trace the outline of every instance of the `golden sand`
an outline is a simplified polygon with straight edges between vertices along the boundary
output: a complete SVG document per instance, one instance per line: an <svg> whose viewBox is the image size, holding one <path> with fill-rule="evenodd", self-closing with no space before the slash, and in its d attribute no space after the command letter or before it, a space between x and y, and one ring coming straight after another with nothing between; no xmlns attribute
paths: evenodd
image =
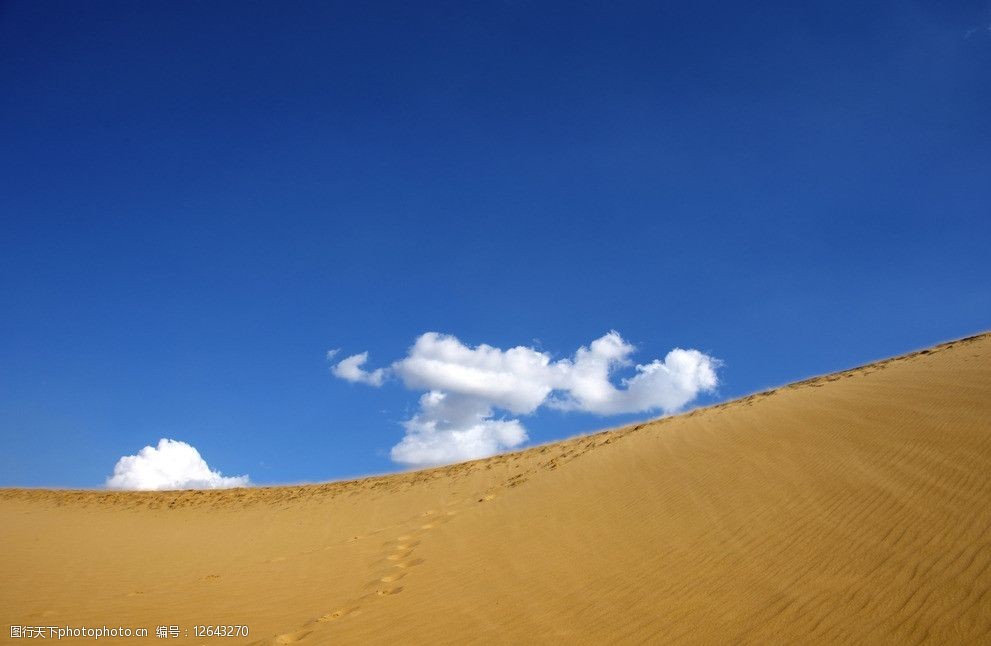
<svg viewBox="0 0 991 646"><path fill-rule="evenodd" d="M462 643L893 643L991 643L991 335L982 335L856 369L810 380L692 413L445 468L321 485L176 492L0 490L0 641L7 641L8 625L146 627L148 639L100 639L97 643L274 644ZM248 625L248 638L195 638L195 625ZM158 625L177 625L185 638L156 640ZM95 643L82 637L60 643Z"/></svg>

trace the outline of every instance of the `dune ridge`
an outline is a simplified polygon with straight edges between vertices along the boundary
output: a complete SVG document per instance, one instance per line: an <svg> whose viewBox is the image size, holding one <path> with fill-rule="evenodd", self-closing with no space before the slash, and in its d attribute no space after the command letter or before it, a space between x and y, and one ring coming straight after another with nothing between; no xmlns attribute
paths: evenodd
<svg viewBox="0 0 991 646"><path fill-rule="evenodd" d="M0 489L1 613L5 625L115 625L148 627L177 625L190 633L169 642L212 643L218 638L194 638L194 625L248 624L249 637L222 639L227 643L497 643L554 642L757 643L989 643L991 630L991 334L986 333L682 414L476 461L432 469L323 484L206 491L154 492Z"/></svg>

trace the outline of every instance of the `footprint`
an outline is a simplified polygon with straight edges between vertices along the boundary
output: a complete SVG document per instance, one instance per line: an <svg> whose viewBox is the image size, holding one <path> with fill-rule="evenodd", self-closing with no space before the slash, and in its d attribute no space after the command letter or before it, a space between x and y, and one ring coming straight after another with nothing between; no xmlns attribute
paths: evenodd
<svg viewBox="0 0 991 646"><path fill-rule="evenodd" d="M404 559L412 554L412 550L406 550L408 551L394 553L387 556L386 559L390 561L398 561Z"/></svg>
<svg viewBox="0 0 991 646"><path fill-rule="evenodd" d="M400 593L405 587L400 586L387 589L382 589L377 591L376 594L378 596L391 596Z"/></svg>
<svg viewBox="0 0 991 646"><path fill-rule="evenodd" d="M303 640L313 632L310 630L300 630L292 633L287 633L277 636L276 643L281 644L291 644Z"/></svg>
<svg viewBox="0 0 991 646"><path fill-rule="evenodd" d="M420 558L415 558L417 559L412 559L395 563L395 567L406 569L420 565L424 563L424 559Z"/></svg>
<svg viewBox="0 0 991 646"><path fill-rule="evenodd" d="M326 614L318 618L317 621L323 623L330 622L355 613L360 609L356 606L352 607L342 608Z"/></svg>
<svg viewBox="0 0 991 646"><path fill-rule="evenodd" d="M216 574L211 574L202 578L201 581L206 582L218 582L221 580L221 576Z"/></svg>
<svg viewBox="0 0 991 646"><path fill-rule="evenodd" d="M424 524L419 527L419 531L428 531L439 526L444 524L452 520L451 516L446 516L435 517L431 522Z"/></svg>
<svg viewBox="0 0 991 646"><path fill-rule="evenodd" d="M407 573L404 571L400 571L393 574L381 577L378 581L385 583L392 583L402 579Z"/></svg>

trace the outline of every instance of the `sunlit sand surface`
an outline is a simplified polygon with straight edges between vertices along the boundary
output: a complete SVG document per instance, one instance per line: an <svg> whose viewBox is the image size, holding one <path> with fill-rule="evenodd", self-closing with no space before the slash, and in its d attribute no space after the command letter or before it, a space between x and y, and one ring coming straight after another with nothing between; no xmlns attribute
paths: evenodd
<svg viewBox="0 0 991 646"><path fill-rule="evenodd" d="M0 639L7 640L8 626L145 626L152 634L144 640L103 638L96 643L156 643L155 627L175 625L183 632L176 644L581 643L936 644L991 643L991 335L981 335L890 360L806 381L692 413L482 460L438 469L322 485L155 493L0 489ZM248 625L248 638L195 638L195 625ZM89 639L68 639L59 643L94 643Z"/></svg>

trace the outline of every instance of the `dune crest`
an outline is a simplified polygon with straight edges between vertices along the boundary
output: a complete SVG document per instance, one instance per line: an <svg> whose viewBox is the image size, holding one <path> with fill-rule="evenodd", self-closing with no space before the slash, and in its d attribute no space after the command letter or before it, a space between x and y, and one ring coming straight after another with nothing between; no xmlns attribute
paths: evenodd
<svg viewBox="0 0 991 646"><path fill-rule="evenodd" d="M677 416L448 467L320 485L172 492L0 489L0 610L3 626L121 626L151 630L145 640L102 638L97 644L155 640L156 626L178 626L181 634L162 643L280 644L618 642L689 643L988 643L991 639L991 334L984 334ZM247 625L247 637L196 638L195 626ZM94 643L82 637L59 643Z"/></svg>

